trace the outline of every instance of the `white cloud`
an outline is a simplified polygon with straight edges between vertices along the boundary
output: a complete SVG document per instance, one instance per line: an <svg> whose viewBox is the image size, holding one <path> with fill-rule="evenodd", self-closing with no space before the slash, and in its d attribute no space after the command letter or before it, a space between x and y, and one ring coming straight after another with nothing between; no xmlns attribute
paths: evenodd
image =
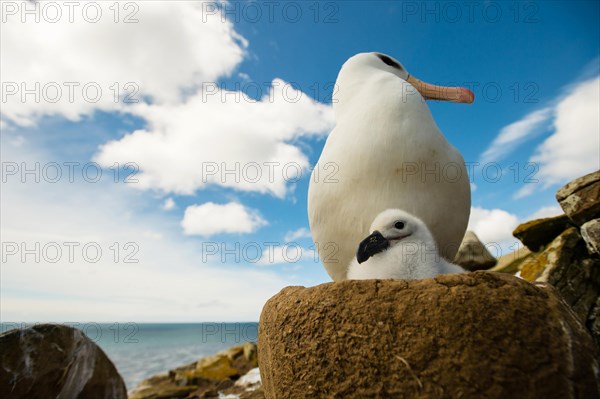
<svg viewBox="0 0 600 399"><path fill-rule="evenodd" d="M487 209L479 207L472 207L468 226L468 230L474 231L478 237L487 247L490 252L497 257L515 250L524 245L511 234L519 224L532 220L559 215L563 213L562 209L557 205L551 205L542 207L533 213L521 219L514 214L501 209Z"/></svg>
<svg viewBox="0 0 600 399"><path fill-rule="evenodd" d="M261 266L287 264L297 264L298 262L307 261L319 262L318 257L315 251L311 249L301 247L301 246L295 243L287 243L285 244L266 248L262 253L261 258L255 263Z"/></svg>
<svg viewBox="0 0 600 399"><path fill-rule="evenodd" d="M176 205L174 200L173 199L169 197L170 198L167 198L163 204L163 209L166 210L170 210L174 209Z"/></svg>
<svg viewBox="0 0 600 399"><path fill-rule="evenodd" d="M264 302L290 282L272 272L232 263L223 263L218 256L206 258L198 243L182 236L179 227L165 213L143 214L131 212L131 204L144 201L139 192L113 182L110 177L97 183L88 183L78 180L70 184L66 178L57 183L35 183L30 175L23 184L20 175L13 175L3 184L0 205L2 216L1 233L3 245L15 243L31 249L38 243L43 247L52 242L64 249L60 261L52 263L46 260L54 255L50 252L37 263L31 254L22 263L21 254L7 255L4 247L3 255L7 257L0 270L0 312L3 320L42 322L88 321L107 322L185 322L257 320ZM25 162L28 166L35 162L48 162L43 153L25 146L13 147L4 136L1 143L3 162ZM82 247L89 242L97 243L102 250L102 257L95 263L84 261ZM66 242L76 242L73 262L69 262ZM127 255L138 263L125 262ZM127 242L133 245L125 249Z"/></svg>
<svg viewBox="0 0 600 399"><path fill-rule="evenodd" d="M163 239L164 235L159 232L154 231L150 230L147 230L143 232L143 236L154 240L159 240Z"/></svg>
<svg viewBox="0 0 600 399"><path fill-rule="evenodd" d="M528 221L538 219L546 218L560 215L564 213L563 209L558 205L552 205L550 206L545 206L539 209L535 212L524 219L524 221Z"/></svg>
<svg viewBox="0 0 600 399"><path fill-rule="evenodd" d="M512 232L519 224L519 220L517 216L501 209L486 209L478 207L472 207L470 218L468 225L468 230L473 230L483 243L496 243L500 244L513 239Z"/></svg>
<svg viewBox="0 0 600 399"><path fill-rule="evenodd" d="M529 139L543 127L544 123L548 121L552 114L552 109L548 107L530 113L520 120L503 127L498 135L493 141L489 147L485 150L481 156L481 163L487 163L497 161L505 156L518 145Z"/></svg>
<svg viewBox="0 0 600 399"><path fill-rule="evenodd" d="M524 141L531 138L551 121L551 135L538 145L528 162L536 164L537 172L529 177L538 181L525 184L512 196L516 200L531 195L537 191L558 184L564 184L577 177L600 169L600 76L571 86L568 94L557 99L554 105L532 112L520 120L503 127L499 134L481 156L482 162L490 162L500 159Z"/></svg>
<svg viewBox="0 0 600 399"><path fill-rule="evenodd" d="M191 205L186 208L181 225L186 235L194 235L209 236L221 233L251 233L268 223L263 219L257 211L246 207L240 203L232 202L222 205L209 202L199 205Z"/></svg>
<svg viewBox="0 0 600 399"><path fill-rule="evenodd" d="M54 159L41 149L30 147L37 142L19 137L21 126L33 125L46 115L76 120L99 111L130 113L145 119L145 127L99 149L97 158L108 161L112 157L138 161L143 177L136 186L190 194L205 183L198 176L198 162L294 162L307 169L307 156L292 142L301 136L328 131L333 122L331 107L317 103L282 82L254 103L236 93L215 90L207 100L206 84L232 74L243 60L247 43L219 13L202 13L202 2L171 2L127 3L139 8L134 24L114 23L111 3L97 2L106 18L94 24L78 19L73 23L20 23L20 15L9 17L0 34L0 66L3 82L29 88L50 83L49 90L63 88L59 101L32 101L32 94L22 101L19 94L1 100L2 161L43 162ZM256 320L265 301L290 282L274 273L205 257L197 242L184 236L179 225L168 213L140 214L149 197L110 181L93 184L87 182L26 184L16 180L3 185L0 203L2 210L2 242L25 243L26 248L45 243L90 242L99 244L104 254L98 262L90 263L77 256L75 262L21 261L20 255L11 255L0 269L0 313L5 320L46 321L84 320L105 321L225 321ZM243 209L235 225L208 218L210 229L197 220L196 208L190 206L187 231L192 234L220 231L253 231L267 222L252 210L237 204ZM257 184L231 183L230 187L285 196L288 183L278 170L279 175L263 177ZM98 102L84 101L80 88L89 83L103 92ZM114 102L113 90L118 88L122 97L136 88L138 103ZM124 257L133 252L139 263L123 263ZM67 84L74 84L74 98L71 102ZM209 183L225 185L217 177ZM149 145L144 150L131 145ZM171 208L169 198L162 206Z"/></svg>
<svg viewBox="0 0 600 399"><path fill-rule="evenodd" d="M114 103L114 92L127 95L139 90L131 98L141 100L149 96L154 103L172 103L181 101L183 91L232 73L242 60L247 43L218 12L206 12L204 2L173 1L147 2L129 2L119 7L118 22L115 23L115 6L109 2L91 2L100 9L101 17L97 23L86 22L83 3L75 7L73 14L73 22L69 22L69 9L66 3L54 3L62 12L62 17L56 24L43 17L37 23L34 16L28 16L23 23L20 11L13 15L3 15L2 32L0 40L0 66L5 93L17 88L19 92L2 100L2 118L21 125L31 125L42 115L56 115L76 120L97 110L111 111L127 109L127 104L121 100ZM32 94L21 100L21 83L29 90L39 84L40 101L35 101ZM15 4L30 7L43 7L44 2L20 2ZM123 23L126 16L138 20L134 23ZM95 102L96 88L100 88L99 100ZM87 101L82 89L88 84ZM96 17L91 9L88 19ZM72 81L73 95L69 96Z"/></svg>
<svg viewBox="0 0 600 399"><path fill-rule="evenodd" d="M287 232L284 238L285 242L292 242L299 239L308 238L312 238L311 231L307 228L303 227L296 230Z"/></svg>
<svg viewBox="0 0 600 399"><path fill-rule="evenodd" d="M524 185L513 195L513 199L520 199L528 196L534 193L536 188L536 186L532 183L528 183Z"/></svg>
<svg viewBox="0 0 600 399"><path fill-rule="evenodd" d="M600 169L600 75L577 85L556 107L554 125L555 132L539 146L530 160L539 164L539 172L537 176L544 187L556 184L563 184L577 177Z"/></svg>
<svg viewBox="0 0 600 399"><path fill-rule="evenodd" d="M132 2L120 7L119 23L114 23L115 7L112 3L96 2L103 17L96 23L87 22L81 15L82 4L74 15L74 23L69 22L67 6L57 3L65 15L55 24L42 17L38 24L33 16L22 23L20 13L9 15L2 27L0 62L6 101L2 101L2 127L35 124L42 116L53 115L75 120L98 111L131 113L144 119L148 128L132 132L119 140L106 143L95 156L105 167L115 159L137 162L141 169L139 188L186 194L210 184L285 197L299 170L308 175L308 159L299 147L290 142L303 135L328 132L334 123L331 107L316 102L281 80L270 82L252 82L248 92L263 91L260 102L254 101L243 93L222 90L215 82L220 78L231 75L243 60L248 43L214 7L214 2L167 2ZM40 102L31 93L22 101L22 83L28 89L39 86ZM131 94L136 103L126 103L123 98L114 101L115 90L122 95ZM137 23L123 23L122 19L132 13ZM101 94L99 101L91 101L99 87ZM26 3L29 7L44 7L39 3ZM248 79L248 74L237 72L240 79ZM63 94L54 102L55 92ZM87 90L87 101L82 91L85 86ZM238 166L238 172L226 174ZM213 166L220 169L212 175Z"/></svg>
<svg viewBox="0 0 600 399"><path fill-rule="evenodd" d="M260 101L256 101L239 92L228 92L215 88L204 88L187 99L185 103L173 105L154 105L140 104L131 111L147 120L148 130L138 130L118 140L111 141L101 146L94 159L102 165L108 167L116 162L135 162L140 168L138 189L155 189L182 194L193 194L197 189L213 184L238 190L272 194L280 198L284 197L297 178L307 174L309 165L308 158L299 147L289 142L299 137L316 133L323 134L333 126L333 115L329 106L316 102L284 81L275 78L268 92L263 95Z"/></svg>

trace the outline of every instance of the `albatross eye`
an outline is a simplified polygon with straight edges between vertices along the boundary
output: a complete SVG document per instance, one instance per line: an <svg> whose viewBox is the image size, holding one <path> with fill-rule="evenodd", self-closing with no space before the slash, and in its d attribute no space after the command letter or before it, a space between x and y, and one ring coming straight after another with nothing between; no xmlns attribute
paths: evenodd
<svg viewBox="0 0 600 399"><path fill-rule="evenodd" d="M385 55L381 54L377 54L378 57L386 64L393 67L398 69L401 70L403 69L400 64L395 61L389 57Z"/></svg>
<svg viewBox="0 0 600 399"><path fill-rule="evenodd" d="M396 229L401 230L402 230L405 226L404 222L400 221L397 221L394 226Z"/></svg>

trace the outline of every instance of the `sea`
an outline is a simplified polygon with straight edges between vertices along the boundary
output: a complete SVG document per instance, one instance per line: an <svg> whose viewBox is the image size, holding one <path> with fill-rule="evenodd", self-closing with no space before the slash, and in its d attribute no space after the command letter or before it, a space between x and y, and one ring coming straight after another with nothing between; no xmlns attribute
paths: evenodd
<svg viewBox="0 0 600 399"><path fill-rule="evenodd" d="M162 324L136 323L114 323L110 324L89 322L85 323L60 323L82 330L88 338L100 346L112 361L123 378L128 390L135 388L141 381L153 375L166 372L171 369L193 362L204 356L208 356L235 345L247 342L256 342L258 333L258 323L252 322L230 323ZM0 325L2 334L12 329L32 326L28 323L4 323Z"/></svg>

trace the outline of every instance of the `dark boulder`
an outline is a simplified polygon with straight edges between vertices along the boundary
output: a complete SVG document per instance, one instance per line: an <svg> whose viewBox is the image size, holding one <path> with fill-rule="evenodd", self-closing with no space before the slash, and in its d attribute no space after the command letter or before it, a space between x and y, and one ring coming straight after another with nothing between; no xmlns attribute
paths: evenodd
<svg viewBox="0 0 600 399"><path fill-rule="evenodd" d="M15 399L46 399L50 398L73 399L128 399L125 384L113 364L103 351L80 330L62 325L43 324L28 328L11 330L0 335L0 397Z"/></svg>

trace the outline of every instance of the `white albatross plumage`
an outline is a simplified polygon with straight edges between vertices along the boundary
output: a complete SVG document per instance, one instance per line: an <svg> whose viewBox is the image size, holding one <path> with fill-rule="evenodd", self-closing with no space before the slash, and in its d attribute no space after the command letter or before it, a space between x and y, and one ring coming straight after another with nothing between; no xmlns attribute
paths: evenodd
<svg viewBox="0 0 600 399"><path fill-rule="evenodd" d="M347 279L417 279L432 278L441 274L459 273L466 272L460 266L450 263L440 256L434 239L426 225L419 219L413 215L398 209L389 209L377 215L370 229L372 234L361 243L357 256L349 265Z"/></svg>
<svg viewBox="0 0 600 399"><path fill-rule="evenodd" d="M409 75L399 62L388 56L378 53L361 53L350 58L341 68L335 86L333 103L336 125L329 135L311 179L308 194L308 212L311 234L326 270L335 281L346 279L348 266L355 253L358 244L368 233L370 224L379 213L390 208L404 209L425 222L436 240L440 253L448 260L453 260L466 230L470 211L470 185L463 157L444 137L434 121L425 99L435 99L469 103L473 101L473 93L463 88L451 88L429 85Z"/></svg>

